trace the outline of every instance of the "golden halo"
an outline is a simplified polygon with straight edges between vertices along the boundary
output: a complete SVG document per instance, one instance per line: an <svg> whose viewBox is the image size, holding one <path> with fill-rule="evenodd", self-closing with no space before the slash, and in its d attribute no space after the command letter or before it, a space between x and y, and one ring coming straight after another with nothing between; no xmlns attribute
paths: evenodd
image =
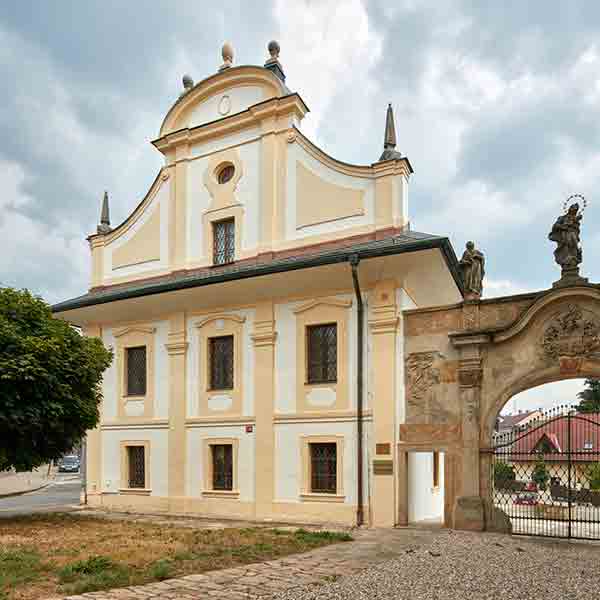
<svg viewBox="0 0 600 600"><path fill-rule="evenodd" d="M580 202L581 204L580 211L582 215L587 207L587 201L585 197L581 194L573 194L567 198L563 203L563 209L564 213L568 212L569 205L573 202Z"/></svg>

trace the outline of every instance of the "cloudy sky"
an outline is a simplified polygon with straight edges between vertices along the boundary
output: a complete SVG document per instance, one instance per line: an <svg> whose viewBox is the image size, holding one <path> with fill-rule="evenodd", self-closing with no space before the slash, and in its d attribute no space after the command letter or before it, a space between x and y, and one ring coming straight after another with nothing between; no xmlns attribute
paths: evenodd
<svg viewBox="0 0 600 600"><path fill-rule="evenodd" d="M541 0L490 2L449 0L337 1L286 0L215 3L180 0L71 0L43 1L21 0L0 7L0 76L5 91L0 106L0 283L29 288L52 302L79 294L87 288L89 265L86 237L96 227L102 190L110 191L113 224L121 221L142 198L161 164L159 153L148 142L156 136L163 116L180 92L182 73L189 72L197 81L215 72L220 62L220 47L226 38L234 44L236 64L263 64L268 40L278 38L289 87L300 93L311 109L302 129L329 153L348 162L371 163L380 156L386 105L392 101L396 114L399 149L409 157L416 171L409 190L413 229L449 235L458 253L471 238L487 255L486 296L547 288L558 275L547 234L566 196L580 192L590 199L583 230L585 276L600 280L600 203L594 192L600 188L600 3L583 0ZM562 384L571 394L578 384Z"/></svg>

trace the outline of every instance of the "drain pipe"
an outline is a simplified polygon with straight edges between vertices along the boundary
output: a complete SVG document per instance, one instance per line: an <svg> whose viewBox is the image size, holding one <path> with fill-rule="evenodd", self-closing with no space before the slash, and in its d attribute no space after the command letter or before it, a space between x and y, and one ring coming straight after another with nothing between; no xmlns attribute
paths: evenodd
<svg viewBox="0 0 600 600"><path fill-rule="evenodd" d="M349 259L352 270L353 283L357 304L357 418L357 507L356 520L357 526L361 526L364 522L363 505L363 347L364 325L364 308L358 276L358 267L360 260L357 254L352 254Z"/></svg>

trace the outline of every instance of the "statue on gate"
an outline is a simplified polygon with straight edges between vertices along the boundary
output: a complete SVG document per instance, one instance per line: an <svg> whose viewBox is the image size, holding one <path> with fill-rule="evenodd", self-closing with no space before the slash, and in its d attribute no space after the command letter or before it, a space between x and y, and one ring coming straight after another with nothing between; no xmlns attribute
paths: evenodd
<svg viewBox="0 0 600 600"><path fill-rule="evenodd" d="M485 273L485 259L483 253L475 248L474 242L468 241L462 257L459 262L459 266L462 277L466 299L480 299L483 288L482 283Z"/></svg>
<svg viewBox="0 0 600 600"><path fill-rule="evenodd" d="M548 236L549 240L558 244L554 252L555 261L561 268L561 279L553 284L556 287L567 285L575 285L581 283L587 283L587 279L580 277L579 272L579 266L582 261L582 250L580 244L580 232L583 213L586 203L582 195L570 196L565 203L565 213L557 218ZM584 203L581 210L578 202L574 202L567 208L569 201L575 198L581 198Z"/></svg>

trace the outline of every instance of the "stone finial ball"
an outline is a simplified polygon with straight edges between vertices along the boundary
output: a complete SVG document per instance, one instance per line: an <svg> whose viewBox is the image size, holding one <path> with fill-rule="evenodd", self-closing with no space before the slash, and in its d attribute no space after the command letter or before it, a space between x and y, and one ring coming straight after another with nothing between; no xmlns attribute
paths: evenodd
<svg viewBox="0 0 600 600"><path fill-rule="evenodd" d="M280 51L280 47L279 43L275 40L271 40L268 44L268 50L271 56L275 58L279 56Z"/></svg>
<svg viewBox="0 0 600 600"><path fill-rule="evenodd" d="M182 78L183 87L186 89L190 89L194 86L194 82L192 78L189 74L184 74Z"/></svg>
<svg viewBox="0 0 600 600"><path fill-rule="evenodd" d="M225 42L222 47L222 57L225 63L226 62L232 62L233 60L234 51L232 46L230 42Z"/></svg>

